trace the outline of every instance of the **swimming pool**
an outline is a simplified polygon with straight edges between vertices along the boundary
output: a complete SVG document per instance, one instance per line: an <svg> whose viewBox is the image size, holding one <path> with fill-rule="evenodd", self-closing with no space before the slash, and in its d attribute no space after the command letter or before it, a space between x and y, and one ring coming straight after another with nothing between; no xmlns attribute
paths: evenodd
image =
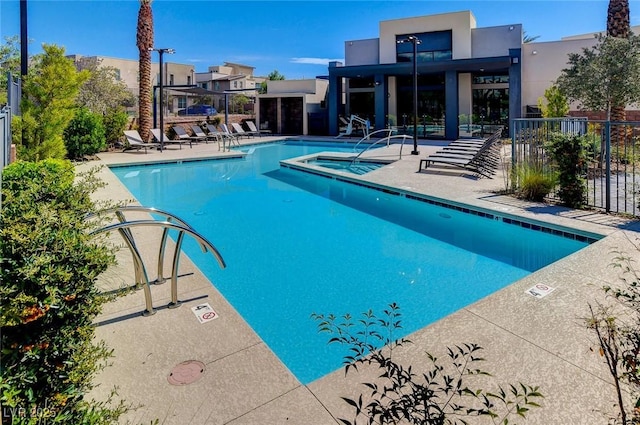
<svg viewBox="0 0 640 425"><path fill-rule="evenodd" d="M279 143L249 147L245 159L203 161L116 168L112 169L141 203L169 211L185 220L217 246L229 267L223 270L190 239L185 240L185 251L218 289L300 381L305 384L341 367L344 348L327 344L327 336L318 332L310 313L358 314L369 309L380 311L393 301L399 304L403 315L403 333L409 334L587 245L583 238L572 238L570 233L525 230L526 223L508 224L489 214L439 206L425 198L416 199L393 191L377 190L339 180L279 167L279 160L329 150L327 145Z"/></svg>

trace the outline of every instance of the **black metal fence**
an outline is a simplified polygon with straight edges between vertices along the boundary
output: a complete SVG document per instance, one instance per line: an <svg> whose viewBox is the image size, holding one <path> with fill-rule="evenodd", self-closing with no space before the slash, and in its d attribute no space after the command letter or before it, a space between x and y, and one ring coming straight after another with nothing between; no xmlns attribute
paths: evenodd
<svg viewBox="0 0 640 425"><path fill-rule="evenodd" d="M550 164L547 148L554 134L575 134L583 137L588 155L588 161L581 171L586 181L587 192L586 196L587 206L607 212L621 213L636 216L640 216L640 122L617 122L589 120L585 118L564 118L560 119L517 119L513 121L512 138L512 167L525 163ZM557 195L553 192L548 196L553 199Z"/></svg>

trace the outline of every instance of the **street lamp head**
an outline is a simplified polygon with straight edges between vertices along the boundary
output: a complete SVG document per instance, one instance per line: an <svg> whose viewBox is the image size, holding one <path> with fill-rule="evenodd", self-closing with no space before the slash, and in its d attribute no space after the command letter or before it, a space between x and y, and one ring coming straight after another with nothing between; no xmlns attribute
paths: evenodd
<svg viewBox="0 0 640 425"><path fill-rule="evenodd" d="M174 54L175 53L175 49L171 48L150 48L147 50L152 51L156 51L161 54L166 53L170 54Z"/></svg>

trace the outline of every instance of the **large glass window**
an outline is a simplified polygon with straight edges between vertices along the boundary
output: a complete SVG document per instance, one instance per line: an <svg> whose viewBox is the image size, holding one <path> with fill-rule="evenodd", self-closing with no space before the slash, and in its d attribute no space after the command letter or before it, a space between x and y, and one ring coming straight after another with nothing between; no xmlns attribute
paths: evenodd
<svg viewBox="0 0 640 425"><path fill-rule="evenodd" d="M443 74L436 74L432 75L420 75L418 78L418 109L417 114L418 136L422 137L435 138L444 136L445 98L445 80ZM397 79L397 108L398 116L391 119L401 128L407 127L406 131L412 131L413 119L413 76L399 76Z"/></svg>
<svg viewBox="0 0 640 425"><path fill-rule="evenodd" d="M444 61L452 59L452 31L438 31L434 32L412 34L396 35L397 42L407 39L407 36L414 35L421 41L417 46L417 62L423 62ZM413 58L413 43L408 42L397 43L396 48L397 55L396 62L412 62Z"/></svg>

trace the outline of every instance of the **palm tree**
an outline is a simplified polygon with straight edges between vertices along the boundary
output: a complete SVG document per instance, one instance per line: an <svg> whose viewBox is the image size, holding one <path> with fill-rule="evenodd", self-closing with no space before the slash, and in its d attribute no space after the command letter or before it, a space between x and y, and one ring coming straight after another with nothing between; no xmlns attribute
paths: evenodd
<svg viewBox="0 0 640 425"><path fill-rule="evenodd" d="M610 0L609 2L607 16L607 36L622 38L627 38L631 35L630 24L630 19L629 4L628 0ZM625 110L626 105L611 105L610 120L614 122L620 122L624 121L626 117ZM612 140L621 141L616 128L612 128ZM614 133L616 136L614 139Z"/></svg>
<svg viewBox="0 0 640 425"><path fill-rule="evenodd" d="M151 55L154 41L153 18L151 7L151 0L140 0L140 7L138 15L136 43L139 51L139 132L143 140L149 140L149 135L151 127L151 93L152 89L151 85Z"/></svg>

